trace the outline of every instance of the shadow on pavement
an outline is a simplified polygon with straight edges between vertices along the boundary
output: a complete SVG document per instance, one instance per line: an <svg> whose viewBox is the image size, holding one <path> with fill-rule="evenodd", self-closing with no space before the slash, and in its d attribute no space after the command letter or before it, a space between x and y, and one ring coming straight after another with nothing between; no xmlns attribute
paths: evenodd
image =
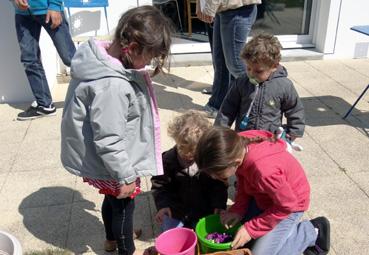
<svg viewBox="0 0 369 255"><path fill-rule="evenodd" d="M94 216L90 211L95 211L95 204L87 200L83 199L81 193L67 187L47 187L42 188L23 199L19 207L19 211L23 217L23 223L27 230L38 239L59 248L68 250L76 254L80 254L89 247L97 254L103 254L102 250L102 246L104 235L103 224L99 221L98 217ZM73 201L79 201L74 204Z"/></svg>
<svg viewBox="0 0 369 255"><path fill-rule="evenodd" d="M158 105L160 109L172 110L175 111L180 112L191 109L201 110L204 106L194 103L192 98L190 96L179 93L174 92L166 91L164 86L158 84L154 84L155 91L157 96Z"/></svg>
<svg viewBox="0 0 369 255"><path fill-rule="evenodd" d="M170 87L177 88L179 87L188 89L192 91L196 91L199 92L203 90L204 88L208 89L211 84L185 79L179 76L169 73L165 73L167 74L160 74L156 76L153 78L153 82L162 84L163 85Z"/></svg>
<svg viewBox="0 0 369 255"><path fill-rule="evenodd" d="M343 117L352 105L346 101L339 97L333 96L319 96L315 97L305 97L301 98L305 109L306 125L311 126L319 126L342 125L350 125L360 130L369 136L369 111L361 111L356 108L354 108L350 115L344 120ZM364 97L361 102L366 102Z"/></svg>

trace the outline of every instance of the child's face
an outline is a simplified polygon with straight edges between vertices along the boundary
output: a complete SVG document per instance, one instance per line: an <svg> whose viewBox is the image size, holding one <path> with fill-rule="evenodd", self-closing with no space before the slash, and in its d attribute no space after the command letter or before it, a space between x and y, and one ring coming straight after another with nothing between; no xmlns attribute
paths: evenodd
<svg viewBox="0 0 369 255"><path fill-rule="evenodd" d="M149 65L153 57L154 56L152 56L140 48L138 44L134 42L131 42L128 47L128 51L130 55L132 63L133 68L136 69L141 69L145 68L146 65Z"/></svg>
<svg viewBox="0 0 369 255"><path fill-rule="evenodd" d="M190 162L194 160L194 149L190 146L186 144L183 144L177 143L177 151L180 157L185 161L186 161Z"/></svg>
<svg viewBox="0 0 369 255"><path fill-rule="evenodd" d="M246 61L246 66L247 66L246 70L249 77L252 78L256 79L259 83L261 83L267 80L273 72L275 72L277 68L277 65L270 67L256 63Z"/></svg>
<svg viewBox="0 0 369 255"><path fill-rule="evenodd" d="M212 178L217 179L221 181L226 182L231 176L235 175L236 172L239 167L242 163L244 159L246 151L245 148L241 153L233 162L228 165L230 166L214 175L211 175Z"/></svg>
<svg viewBox="0 0 369 255"><path fill-rule="evenodd" d="M150 64L152 58L150 57L148 57L142 54L143 55L136 55L132 60L133 68L136 69L141 69L145 68L145 66Z"/></svg>

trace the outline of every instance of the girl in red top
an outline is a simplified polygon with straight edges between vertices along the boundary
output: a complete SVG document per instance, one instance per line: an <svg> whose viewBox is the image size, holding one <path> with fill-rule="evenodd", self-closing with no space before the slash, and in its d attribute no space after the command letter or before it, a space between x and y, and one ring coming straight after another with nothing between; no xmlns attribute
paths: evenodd
<svg viewBox="0 0 369 255"><path fill-rule="evenodd" d="M323 255L328 253L330 244L330 232L329 221L324 217L319 217L310 221L300 221L304 211L308 210L310 199L310 187L303 169L299 163L286 149L286 142L280 139L275 139L273 134L267 131L253 130L239 133L227 128L214 128L209 132L205 133L198 143L195 160L200 170L214 178L225 181L235 173L238 179L235 202L228 210L221 213L221 221L227 227L231 227L241 222L243 223L237 232L232 243L232 248L236 249L243 246L251 240L255 240L252 249L253 255L268 255L279 254L287 255L300 254L311 255L316 254Z"/></svg>

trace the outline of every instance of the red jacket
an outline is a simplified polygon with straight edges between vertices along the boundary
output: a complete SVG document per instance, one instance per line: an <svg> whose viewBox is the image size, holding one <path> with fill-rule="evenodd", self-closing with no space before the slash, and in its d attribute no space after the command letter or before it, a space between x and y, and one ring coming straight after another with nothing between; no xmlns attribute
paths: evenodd
<svg viewBox="0 0 369 255"><path fill-rule="evenodd" d="M299 163L290 153L286 151L286 143L279 139L276 143L265 141L260 143L250 144L246 147L248 151L241 166L237 170L236 174L238 181L235 202L231 207L229 211L237 213L243 216L246 213L249 200L252 196L255 200L257 205L263 212L263 213L247 222L244 225L251 237L255 239L264 235L270 231L282 220L288 217L290 213L305 211L308 209L310 200L310 187L302 166ZM240 136L251 137L259 136L266 137L272 137L273 134L267 131L254 130L239 133Z"/></svg>

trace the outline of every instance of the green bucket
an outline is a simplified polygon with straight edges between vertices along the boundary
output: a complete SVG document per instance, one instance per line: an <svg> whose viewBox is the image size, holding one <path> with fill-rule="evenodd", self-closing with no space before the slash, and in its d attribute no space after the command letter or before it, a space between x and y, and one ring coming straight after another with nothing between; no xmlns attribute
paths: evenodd
<svg viewBox="0 0 369 255"><path fill-rule="evenodd" d="M234 236L240 225L237 225L230 229L227 229L221 224L219 214L213 214L215 215L210 215L200 219L196 226L195 232L196 232L200 244L201 254L207 253L230 250L231 248L231 242L225 243L215 243L208 240L206 238L207 235L214 232L232 234L230 235Z"/></svg>

